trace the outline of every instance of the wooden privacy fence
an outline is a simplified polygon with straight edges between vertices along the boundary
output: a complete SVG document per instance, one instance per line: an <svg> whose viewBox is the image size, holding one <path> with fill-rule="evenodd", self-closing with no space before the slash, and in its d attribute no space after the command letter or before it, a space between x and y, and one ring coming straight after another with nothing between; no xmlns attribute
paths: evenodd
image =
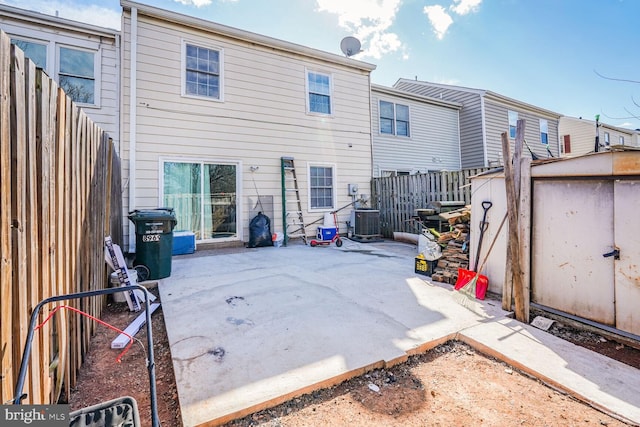
<svg viewBox="0 0 640 427"><path fill-rule="evenodd" d="M103 288L107 285L104 255L104 236L110 233L115 242L122 243L122 214L120 161L108 136L85 115L45 73L24 57L23 52L10 44L10 37L0 32L0 288L0 347L1 353L0 392L3 404L12 399L28 328L30 314L38 302L51 296ZM76 381L76 376L96 325L86 317L62 310L34 334L32 354L24 389L28 396L24 403L55 403L64 388L67 394ZM73 300L67 304L99 318L104 299ZM44 307L40 321L44 321L55 307Z"/></svg>
<svg viewBox="0 0 640 427"><path fill-rule="evenodd" d="M410 221L416 214L416 209L427 208L429 202L438 201L463 201L466 205L471 203L471 194L470 177L490 169L488 168L477 168L458 171L434 172L421 174L376 178L372 179L372 206L380 211L380 226L382 235L389 238L393 237L393 231L415 232L411 226Z"/></svg>

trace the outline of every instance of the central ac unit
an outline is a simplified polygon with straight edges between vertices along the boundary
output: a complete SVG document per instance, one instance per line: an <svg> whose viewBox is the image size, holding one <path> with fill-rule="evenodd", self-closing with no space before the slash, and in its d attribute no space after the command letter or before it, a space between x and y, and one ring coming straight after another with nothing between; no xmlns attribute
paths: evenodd
<svg viewBox="0 0 640 427"><path fill-rule="evenodd" d="M352 223L355 237L363 237L380 236L380 215L379 210L367 209L357 209L352 212Z"/></svg>

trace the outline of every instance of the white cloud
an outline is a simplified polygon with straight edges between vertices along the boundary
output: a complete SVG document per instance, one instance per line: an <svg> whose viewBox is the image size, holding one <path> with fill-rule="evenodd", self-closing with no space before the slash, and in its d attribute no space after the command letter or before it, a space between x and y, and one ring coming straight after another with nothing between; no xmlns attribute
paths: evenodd
<svg viewBox="0 0 640 427"><path fill-rule="evenodd" d="M198 8L212 4L212 0L174 0L175 2L180 3L184 5L190 6L192 5Z"/></svg>
<svg viewBox="0 0 640 427"><path fill-rule="evenodd" d="M382 55L404 49L398 35L388 30L392 25L402 0L317 0L317 10L337 14L339 25L350 32L361 41L364 49L362 55L379 59Z"/></svg>
<svg viewBox="0 0 640 427"><path fill-rule="evenodd" d="M427 16L438 39L442 40L449 28L454 22L452 17L443 6L439 5L425 6L423 10ZM482 0L453 0L454 4L449 7L449 10L458 15L465 15L470 13L474 13L478 11Z"/></svg>
<svg viewBox="0 0 640 427"><path fill-rule="evenodd" d="M453 20L443 7L439 5L432 6L428 6L424 7L423 11L427 16L431 24L438 39L442 39L446 33L449 27L453 22Z"/></svg>
<svg viewBox="0 0 640 427"><path fill-rule="evenodd" d="M453 0L455 4L449 7L452 11L460 15L465 15L471 12L477 12L482 1L483 0Z"/></svg>

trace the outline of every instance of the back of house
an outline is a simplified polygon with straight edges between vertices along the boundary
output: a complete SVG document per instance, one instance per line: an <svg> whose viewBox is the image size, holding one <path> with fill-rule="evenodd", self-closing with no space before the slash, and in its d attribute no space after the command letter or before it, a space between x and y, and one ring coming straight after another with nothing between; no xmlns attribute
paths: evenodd
<svg viewBox="0 0 640 427"><path fill-rule="evenodd" d="M501 133L508 132L512 141L515 137L517 119L526 119L525 139L527 144L525 154L542 158L559 156L558 122L561 115L557 113L486 90L406 79L399 79L393 87L398 89L443 100L463 104L460 113L460 140L462 168L499 166L502 162Z"/></svg>
<svg viewBox="0 0 640 427"><path fill-rule="evenodd" d="M178 223L175 229L193 231L200 249L208 244L238 244L249 239L248 223L260 210L270 217L272 232L284 230L282 157L293 158L303 221L308 224L350 203L353 195L348 193L349 184L357 185L366 199L371 175L370 73L376 66L356 60L137 3L123 0L123 123L124 141L122 154L124 175L128 178L128 191L124 199L125 211L163 206L174 208ZM129 230L129 249L134 250L135 239ZM350 213L346 210L339 213L342 223ZM313 234L313 226L306 233Z"/></svg>

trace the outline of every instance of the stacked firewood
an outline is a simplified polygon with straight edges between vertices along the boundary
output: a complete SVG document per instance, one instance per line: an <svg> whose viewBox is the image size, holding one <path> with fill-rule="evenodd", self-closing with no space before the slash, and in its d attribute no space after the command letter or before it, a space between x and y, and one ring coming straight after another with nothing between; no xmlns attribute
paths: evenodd
<svg viewBox="0 0 640 427"><path fill-rule="evenodd" d="M456 283L458 276L458 268L469 269L469 253L468 249L469 241L470 206L465 208L439 215L448 221L450 226L450 231L441 233L438 238L438 242L443 247L442 252L442 257L438 260L431 277L435 281L452 284Z"/></svg>

